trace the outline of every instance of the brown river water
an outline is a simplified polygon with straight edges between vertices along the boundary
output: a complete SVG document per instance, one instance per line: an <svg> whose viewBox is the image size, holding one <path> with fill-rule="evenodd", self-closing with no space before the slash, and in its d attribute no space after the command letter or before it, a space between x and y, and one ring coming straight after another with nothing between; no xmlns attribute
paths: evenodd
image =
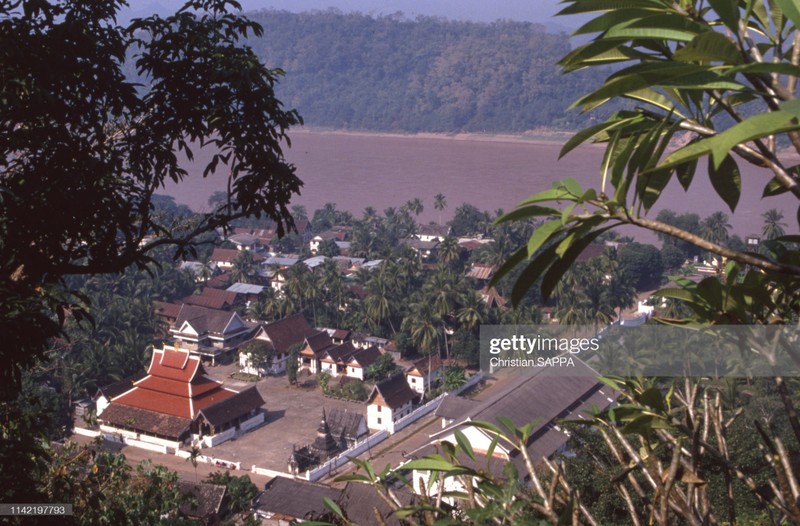
<svg viewBox="0 0 800 526"><path fill-rule="evenodd" d="M292 147L284 152L288 160L297 166L297 174L304 183L302 194L291 203L304 205L310 213L329 202L360 217L365 207L371 206L380 212L390 206L398 207L415 196L423 200L424 210L418 220L422 222L439 221L440 213L433 208L433 196L440 192L446 196L447 207L441 214L441 219L446 222L460 204L469 203L489 212L502 208L507 211L527 196L551 187L553 181L569 177L577 179L584 188L599 187L602 147L589 145L575 150L559 161L560 141L532 140L509 137L364 134L300 130L291 133ZM796 220L797 200L788 194L761 200L762 189L771 176L767 171L749 167L742 162L742 197L735 214L731 214L712 188L704 171L698 171L689 192L685 192L675 180L671 181L651 214L652 218L662 207L681 212L696 212L702 217L720 209L729 215L733 233L743 237L760 233L763 224L762 213L769 208L777 208L784 213L787 233L798 233ZM206 210L208 197L215 191L225 189L225 174L221 171L203 180L201 173L212 152L195 151L195 161L188 164L189 178L179 185L169 184L163 192L198 211ZM623 234L630 234L645 242L654 242L655 236L626 229Z"/></svg>

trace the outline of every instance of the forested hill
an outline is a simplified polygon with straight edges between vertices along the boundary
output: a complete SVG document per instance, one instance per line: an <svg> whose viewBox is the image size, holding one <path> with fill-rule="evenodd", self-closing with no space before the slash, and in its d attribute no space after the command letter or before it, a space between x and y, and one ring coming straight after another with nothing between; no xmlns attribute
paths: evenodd
<svg viewBox="0 0 800 526"><path fill-rule="evenodd" d="M423 17L412 20L397 16L375 18L359 14L345 14L332 10L299 14L277 11L261 11L247 15L264 26L264 37L249 43L270 67L281 67L286 73L278 88L279 97L287 106L298 109L308 125L352 129L411 132L431 131L520 132L541 127L574 128L585 118L574 111L565 114L565 109L589 88L592 74L599 83L598 72L562 76L555 63L570 49L566 34L549 34L543 25L503 20L488 24Z"/></svg>

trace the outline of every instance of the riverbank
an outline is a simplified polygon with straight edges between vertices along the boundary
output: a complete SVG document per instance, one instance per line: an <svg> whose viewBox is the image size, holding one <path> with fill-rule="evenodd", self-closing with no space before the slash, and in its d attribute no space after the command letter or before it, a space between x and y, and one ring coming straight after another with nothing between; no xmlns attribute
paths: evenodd
<svg viewBox="0 0 800 526"><path fill-rule="evenodd" d="M355 137L369 137L458 141L541 144L551 145L555 143L561 144L567 141L576 132L559 130L543 129L532 130L518 134L487 133L469 132L421 132L413 133L334 129L308 126L291 129L290 136L310 134L348 136Z"/></svg>

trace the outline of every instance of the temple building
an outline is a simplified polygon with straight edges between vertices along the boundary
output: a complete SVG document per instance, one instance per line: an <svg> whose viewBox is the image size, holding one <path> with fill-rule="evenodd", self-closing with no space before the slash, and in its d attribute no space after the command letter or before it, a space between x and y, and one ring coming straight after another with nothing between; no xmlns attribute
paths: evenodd
<svg viewBox="0 0 800 526"><path fill-rule="evenodd" d="M208 376L199 357L191 354L186 350L165 346L163 350L154 350L148 373L145 377L134 382L129 390L112 397L99 419L104 435L134 445L164 452L173 452L183 444L198 444L209 447L219 444L265 422L264 400L254 386L241 392L226 388L222 383Z"/></svg>

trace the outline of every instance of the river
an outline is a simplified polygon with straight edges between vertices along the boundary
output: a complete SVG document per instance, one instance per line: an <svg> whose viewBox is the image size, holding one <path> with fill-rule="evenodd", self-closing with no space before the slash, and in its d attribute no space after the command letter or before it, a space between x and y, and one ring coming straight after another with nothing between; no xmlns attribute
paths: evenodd
<svg viewBox="0 0 800 526"><path fill-rule="evenodd" d="M310 213L329 201L359 217L366 206L371 206L380 212L391 205L397 207L417 196L424 203L424 211L419 217L419 222L438 221L440 213L433 208L433 196L439 193L445 194L447 205L441 219L447 221L459 204L470 203L491 212L501 208L507 211L527 196L551 187L553 181L569 177L577 179L584 187L599 186L602 147L591 145L581 147L559 160L560 142L551 140L531 140L509 137L364 134L300 130L291 133L292 147L285 152L288 160L297 166L297 173L304 183L302 194L292 203L304 205ZM767 171L741 164L743 185L742 198L733 215L712 189L704 170L699 170L689 192L684 192L675 179L668 185L651 216L664 207L680 212L697 212L702 218L719 209L729 214L733 233L743 237L760 233L763 224L762 213L771 207L783 211L788 233L798 231L795 216L798 201L789 194L762 200L761 193L770 176ZM202 169L212 153L200 151L195 153L195 161L188 164L189 178L178 186L170 182L164 192L198 211L207 209L207 199L215 191L225 189L224 172L202 180ZM654 241L653 235L644 234L635 236L643 241Z"/></svg>

